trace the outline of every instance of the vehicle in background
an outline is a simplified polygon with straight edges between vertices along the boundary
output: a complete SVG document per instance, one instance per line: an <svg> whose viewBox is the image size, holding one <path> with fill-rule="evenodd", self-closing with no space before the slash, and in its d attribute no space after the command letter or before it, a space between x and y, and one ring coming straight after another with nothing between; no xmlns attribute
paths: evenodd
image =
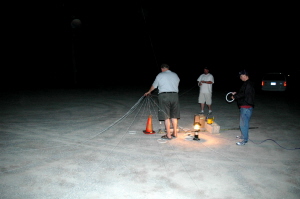
<svg viewBox="0 0 300 199"><path fill-rule="evenodd" d="M287 80L286 76L282 73L265 73L262 79L261 86L263 87L261 87L263 91L286 91L287 84Z"/></svg>

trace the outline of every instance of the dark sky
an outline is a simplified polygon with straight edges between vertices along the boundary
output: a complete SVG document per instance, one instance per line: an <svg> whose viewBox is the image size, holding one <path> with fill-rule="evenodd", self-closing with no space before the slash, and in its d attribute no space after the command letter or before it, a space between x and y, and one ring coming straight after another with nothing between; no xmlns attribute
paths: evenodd
<svg viewBox="0 0 300 199"><path fill-rule="evenodd" d="M14 5L10 6L11 11L5 22L9 38L6 52L11 62L4 71L3 76L18 85L33 87L40 86L61 86L77 84L90 86L110 84L145 84L149 87L160 70L159 66L163 63L168 63L173 71L177 72L183 84L193 84L202 72L205 65L211 67L211 73L215 75L215 80L220 82L235 78L238 71L245 68L252 72L253 76L259 77L262 72L267 71L291 70L300 64L296 60L296 50L299 46L298 16L295 5L286 3L253 3L249 2L241 3L201 3L193 1L184 1L180 2L140 0L129 3L124 1L107 3L89 3L78 1L71 3L60 1L49 3ZM74 19L80 19L81 26L70 26Z"/></svg>

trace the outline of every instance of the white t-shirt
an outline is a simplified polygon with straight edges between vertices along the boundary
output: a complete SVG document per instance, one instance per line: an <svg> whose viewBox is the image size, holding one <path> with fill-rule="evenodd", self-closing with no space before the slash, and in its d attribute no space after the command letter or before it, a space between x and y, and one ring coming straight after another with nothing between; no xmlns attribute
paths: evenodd
<svg viewBox="0 0 300 199"><path fill-rule="evenodd" d="M180 80L177 74L169 70L168 70L164 72L161 72L157 75L155 80L152 85L155 89L156 88L158 87L159 93L164 92L178 92L178 87Z"/></svg>
<svg viewBox="0 0 300 199"><path fill-rule="evenodd" d="M212 74L208 73L209 74L204 74L200 75L198 79L197 78L198 83L202 81L212 81L212 84L210 84L202 83L202 85L198 87L200 87L200 93L212 93L212 85L214 82L214 78Z"/></svg>

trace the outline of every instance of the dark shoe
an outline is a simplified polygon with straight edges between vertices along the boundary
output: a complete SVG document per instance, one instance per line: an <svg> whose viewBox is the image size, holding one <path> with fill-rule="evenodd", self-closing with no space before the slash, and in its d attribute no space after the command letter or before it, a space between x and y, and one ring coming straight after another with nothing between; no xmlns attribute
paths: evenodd
<svg viewBox="0 0 300 199"><path fill-rule="evenodd" d="M236 145L241 146L246 144L248 142L246 141L240 141L242 142L237 142Z"/></svg>
<svg viewBox="0 0 300 199"><path fill-rule="evenodd" d="M242 135L238 136L235 137L238 139L244 139Z"/></svg>
<svg viewBox="0 0 300 199"><path fill-rule="evenodd" d="M178 138L172 134L171 133L172 138Z"/></svg>
<svg viewBox="0 0 300 199"><path fill-rule="evenodd" d="M168 138L167 135L165 135L160 138L163 139L171 140L173 138Z"/></svg>

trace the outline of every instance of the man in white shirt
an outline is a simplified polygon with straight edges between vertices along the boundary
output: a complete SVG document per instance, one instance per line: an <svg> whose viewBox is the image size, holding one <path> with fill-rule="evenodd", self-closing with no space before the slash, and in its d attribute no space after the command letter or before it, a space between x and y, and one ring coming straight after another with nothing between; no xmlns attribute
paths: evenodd
<svg viewBox="0 0 300 199"><path fill-rule="evenodd" d="M198 101L198 103L200 103L201 112L199 113L204 114L204 112L205 102L208 107L208 114L211 114L212 112L211 106L212 104L212 84L214 83L214 79L213 75L209 73L209 68L207 67L204 68L204 73L200 75L198 79L197 78L198 84L199 88L200 86L200 91Z"/></svg>
<svg viewBox="0 0 300 199"><path fill-rule="evenodd" d="M179 99L178 94L179 90L178 88L180 80L176 73L169 70L169 66L166 64L161 64L161 72L157 75L155 80L149 90L149 91L144 94L144 96L148 96L154 89L158 88L158 99L159 103L158 120L164 120L167 134L161 137L163 139L167 139L171 141L172 137L177 137L178 122L178 118L180 118L180 110ZM170 129L171 123L172 120L173 133L172 135Z"/></svg>

